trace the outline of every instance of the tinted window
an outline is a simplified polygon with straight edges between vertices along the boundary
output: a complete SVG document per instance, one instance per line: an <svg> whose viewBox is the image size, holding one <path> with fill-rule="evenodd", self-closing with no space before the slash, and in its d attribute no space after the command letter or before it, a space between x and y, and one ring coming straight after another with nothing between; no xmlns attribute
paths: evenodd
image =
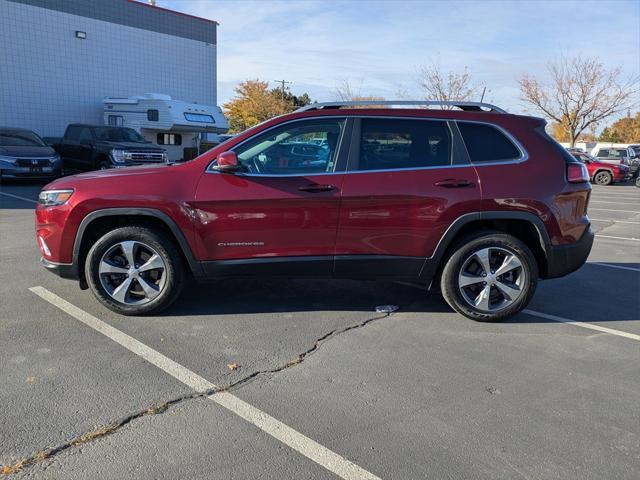
<svg viewBox="0 0 640 480"><path fill-rule="evenodd" d="M234 149L245 172L256 174L283 175L324 173L334 171L340 135L344 125L344 120L340 119L301 121L289 124L276 128L258 136ZM323 139L321 146L316 143L317 139Z"/></svg>
<svg viewBox="0 0 640 480"><path fill-rule="evenodd" d="M47 146L36 134L28 131L9 130L0 130L0 146Z"/></svg>
<svg viewBox="0 0 640 480"><path fill-rule="evenodd" d="M159 111L155 109L151 109L147 110L147 117L149 121L158 121L159 119Z"/></svg>
<svg viewBox="0 0 640 480"><path fill-rule="evenodd" d="M575 158L583 163L587 164L597 160L589 155L584 153L580 153L578 154L574 154Z"/></svg>
<svg viewBox="0 0 640 480"><path fill-rule="evenodd" d="M517 159L521 157L521 153L513 143L500 131L491 125L476 123L458 122L458 126L466 145L471 161L476 162L500 161Z"/></svg>
<svg viewBox="0 0 640 480"><path fill-rule="evenodd" d="M79 143L86 142L90 143L93 139L91 132L89 128L82 128L80 132L79 139Z"/></svg>
<svg viewBox="0 0 640 480"><path fill-rule="evenodd" d="M139 134L134 130L130 128L99 127L98 127L95 128L96 137L100 140L105 141L120 142L149 143Z"/></svg>
<svg viewBox="0 0 640 480"><path fill-rule="evenodd" d="M80 137L80 135L82 128L78 126L71 126L67 128L65 135L65 140L69 140L74 142L78 142Z"/></svg>
<svg viewBox="0 0 640 480"><path fill-rule="evenodd" d="M598 151L597 156L602 158L610 156L609 155L609 149L602 149Z"/></svg>
<svg viewBox="0 0 640 480"><path fill-rule="evenodd" d="M158 133L157 136L157 143L160 145L182 145L182 138L180 134Z"/></svg>
<svg viewBox="0 0 640 480"><path fill-rule="evenodd" d="M108 118L108 125L111 126L122 126L123 124L123 117L118 115L109 115Z"/></svg>
<svg viewBox="0 0 640 480"><path fill-rule="evenodd" d="M438 121L405 120L389 119L362 119L360 151L358 170L412 169L417 168L447 165L451 164L451 134L446 122Z"/></svg>
<svg viewBox="0 0 640 480"><path fill-rule="evenodd" d="M194 113L189 113L185 112L184 115L185 119L189 121L203 123L211 123L211 124L215 123L213 117L210 115Z"/></svg>

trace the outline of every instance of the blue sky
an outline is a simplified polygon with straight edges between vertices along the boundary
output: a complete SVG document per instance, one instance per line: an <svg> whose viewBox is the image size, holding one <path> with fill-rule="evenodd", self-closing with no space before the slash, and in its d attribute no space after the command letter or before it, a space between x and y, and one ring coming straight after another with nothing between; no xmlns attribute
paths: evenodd
<svg viewBox="0 0 640 480"><path fill-rule="evenodd" d="M158 0L158 5L218 21L218 103L222 104L233 96L233 86L249 77L272 81L279 79L292 81L291 90L297 94L308 92L315 101L335 100L335 87L344 80L359 88L362 94L380 95L392 100L402 88L413 98L421 97L416 78L419 67L438 59L443 69L459 71L468 66L477 86L489 88L486 99L515 112L525 112L525 107L518 97L517 78L525 72L544 76L545 61L561 54L598 56L607 68L621 66L626 77L640 74L640 1L611 0L591 1L451 1L286 0L279 1L227 0Z"/></svg>

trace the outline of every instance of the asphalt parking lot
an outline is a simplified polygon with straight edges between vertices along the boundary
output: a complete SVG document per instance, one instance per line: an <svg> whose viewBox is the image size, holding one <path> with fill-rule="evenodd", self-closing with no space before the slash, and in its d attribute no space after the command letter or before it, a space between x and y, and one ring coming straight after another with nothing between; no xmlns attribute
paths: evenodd
<svg viewBox="0 0 640 480"><path fill-rule="evenodd" d="M33 235L33 206L41 185L19 183L0 186L0 386L0 469L13 478L310 478L459 479L463 478L640 479L640 190L629 184L594 188L589 211L597 237L588 264L569 277L542 282L527 312L501 324L476 323L453 313L438 296L404 284L378 282L289 280L238 280L191 288L164 316L127 318L106 310L76 284L58 279L40 267ZM374 311L380 305L397 305L399 309L391 315Z"/></svg>

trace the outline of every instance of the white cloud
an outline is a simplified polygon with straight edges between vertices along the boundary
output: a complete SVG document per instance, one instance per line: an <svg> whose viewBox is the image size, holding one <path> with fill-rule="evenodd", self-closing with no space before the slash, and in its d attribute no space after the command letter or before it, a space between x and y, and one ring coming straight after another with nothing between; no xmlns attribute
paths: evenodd
<svg viewBox="0 0 640 480"><path fill-rule="evenodd" d="M218 59L219 98L222 103L232 95L234 85L248 77L272 81L283 78L293 82L293 93L309 92L315 100L332 100L335 86L343 79L362 84L363 92L393 98L401 84L413 95L418 96L415 80L417 67L439 55L443 68L455 70L468 66L478 84L487 86L491 91L489 98L510 109L522 111L515 79L524 72L544 74L544 61L562 53L599 56L607 67L622 65L627 76L640 72L640 2L626 1L597 2L503 1L301 1L159 0L160 5L218 21Z"/></svg>

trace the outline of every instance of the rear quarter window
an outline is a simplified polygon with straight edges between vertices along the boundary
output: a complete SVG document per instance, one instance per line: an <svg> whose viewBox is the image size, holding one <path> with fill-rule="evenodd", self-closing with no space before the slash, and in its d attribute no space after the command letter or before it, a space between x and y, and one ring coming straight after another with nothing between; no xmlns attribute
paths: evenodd
<svg viewBox="0 0 640 480"><path fill-rule="evenodd" d="M518 159L522 156L521 152L507 136L494 126L486 124L476 123L458 122L457 124L461 133L471 160L473 162L485 162L506 161Z"/></svg>

